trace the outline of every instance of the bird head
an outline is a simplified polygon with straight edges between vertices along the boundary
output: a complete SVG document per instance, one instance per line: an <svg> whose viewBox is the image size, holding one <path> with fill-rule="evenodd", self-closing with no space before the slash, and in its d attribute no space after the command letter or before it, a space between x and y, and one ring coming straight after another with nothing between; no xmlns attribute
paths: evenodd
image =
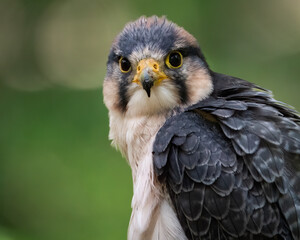
<svg viewBox="0 0 300 240"><path fill-rule="evenodd" d="M191 105L209 96L213 89L213 85L208 66L197 42L195 38L182 28L164 18L153 17L142 17L135 21L127 24L121 33L117 36L112 45L107 62L107 72L103 86L104 97L104 101L109 110L132 116L160 114L177 107Z"/></svg>

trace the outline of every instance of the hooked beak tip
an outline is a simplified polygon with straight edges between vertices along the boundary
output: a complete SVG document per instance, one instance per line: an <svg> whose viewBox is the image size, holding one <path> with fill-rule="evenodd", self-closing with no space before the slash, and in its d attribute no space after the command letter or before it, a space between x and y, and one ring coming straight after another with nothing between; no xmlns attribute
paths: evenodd
<svg viewBox="0 0 300 240"><path fill-rule="evenodd" d="M150 98L151 94L151 89L154 83L154 79L151 77L147 71L145 71L142 76L141 79L142 84L143 88L146 92L149 98Z"/></svg>
<svg viewBox="0 0 300 240"><path fill-rule="evenodd" d="M146 90L145 88L145 90L147 94L147 95L150 99L151 93L151 89L150 88Z"/></svg>
<svg viewBox="0 0 300 240"><path fill-rule="evenodd" d="M151 94L151 89L153 85L153 82L151 81L144 81L143 83L142 81L143 88L146 92L149 98L150 98Z"/></svg>

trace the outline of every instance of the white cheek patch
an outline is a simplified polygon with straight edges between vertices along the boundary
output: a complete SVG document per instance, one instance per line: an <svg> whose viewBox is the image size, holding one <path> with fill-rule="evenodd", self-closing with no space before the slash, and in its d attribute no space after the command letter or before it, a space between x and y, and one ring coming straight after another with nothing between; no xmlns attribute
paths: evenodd
<svg viewBox="0 0 300 240"><path fill-rule="evenodd" d="M180 103L180 99L179 92L175 84L171 80L167 79L162 81L159 85L151 88L151 94L150 99L147 95L146 91L139 85L131 86L128 91L129 95L129 101L127 105L127 110L126 114L129 116L137 116L158 114L172 109Z"/></svg>
<svg viewBox="0 0 300 240"><path fill-rule="evenodd" d="M196 103L206 98L211 94L213 90L213 86L212 79L208 72L208 70L204 68L199 69L191 72L186 80L186 85L188 93L189 99L189 105L191 105Z"/></svg>
<svg viewBox="0 0 300 240"><path fill-rule="evenodd" d="M103 90L104 102L106 106L109 110L114 110L118 109L118 104L120 100L119 101L119 96L118 91L119 93L119 87L117 81L116 82L113 78L112 80L106 78L103 84Z"/></svg>

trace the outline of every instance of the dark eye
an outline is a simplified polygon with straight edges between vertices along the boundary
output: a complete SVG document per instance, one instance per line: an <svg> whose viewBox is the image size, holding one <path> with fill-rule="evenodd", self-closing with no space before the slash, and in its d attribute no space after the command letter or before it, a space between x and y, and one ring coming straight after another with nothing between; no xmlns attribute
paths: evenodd
<svg viewBox="0 0 300 240"><path fill-rule="evenodd" d="M119 60L119 64L120 70L124 73L126 73L130 71L131 69L131 65L130 61L126 58L122 57L121 56Z"/></svg>
<svg viewBox="0 0 300 240"><path fill-rule="evenodd" d="M178 51L174 51L170 52L166 59L166 65L170 68L178 68L182 66L183 60L182 54Z"/></svg>

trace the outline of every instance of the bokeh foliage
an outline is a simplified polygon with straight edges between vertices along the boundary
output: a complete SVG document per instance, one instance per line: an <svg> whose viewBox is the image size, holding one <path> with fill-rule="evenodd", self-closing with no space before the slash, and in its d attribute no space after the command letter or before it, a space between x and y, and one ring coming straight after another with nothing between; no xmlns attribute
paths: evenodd
<svg viewBox="0 0 300 240"><path fill-rule="evenodd" d="M128 1L32 0L1 0L0 6L0 240L62 240L125 239L130 215L130 203L132 194L131 173L126 161L110 145L108 138L108 123L107 110L103 104L101 86L105 73L105 64L110 45L114 37L122 28L126 22L133 20L142 15L165 15L171 20L184 27L198 39L210 65L213 70L243 78L274 91L275 97L300 109L299 93L300 81L300 5L298 1L264 0L244 1L233 0L223 1L162 1L154 0L143 3L137 0Z"/></svg>

